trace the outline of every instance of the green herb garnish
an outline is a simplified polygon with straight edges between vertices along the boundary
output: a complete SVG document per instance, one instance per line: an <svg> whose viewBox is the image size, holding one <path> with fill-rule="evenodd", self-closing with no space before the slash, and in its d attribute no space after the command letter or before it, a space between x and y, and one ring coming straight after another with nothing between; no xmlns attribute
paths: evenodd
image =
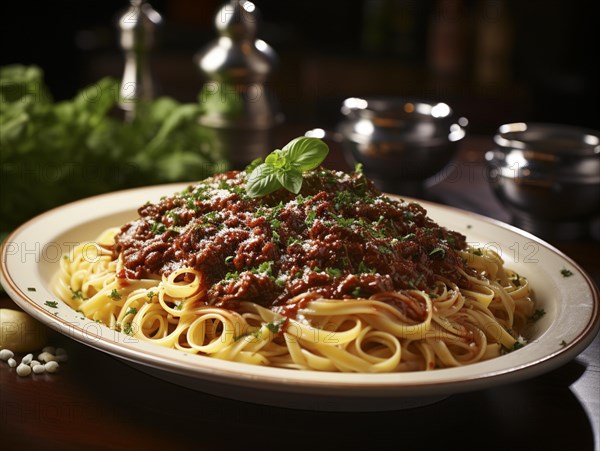
<svg viewBox="0 0 600 451"><path fill-rule="evenodd" d="M375 274L376 272L377 271L373 268L368 267L364 262L365 261L361 261L359 264L358 269L358 273L361 274Z"/></svg>
<svg viewBox="0 0 600 451"><path fill-rule="evenodd" d="M310 226L312 226L316 218L316 211L314 210L310 210L306 216L305 223Z"/></svg>
<svg viewBox="0 0 600 451"><path fill-rule="evenodd" d="M564 267L561 271L561 275L566 278L567 277L569 277L573 275L572 271L569 270L565 268Z"/></svg>
<svg viewBox="0 0 600 451"><path fill-rule="evenodd" d="M285 322L285 318L284 320L271 322L272 323L268 323L265 325L267 328L271 333L276 334L280 332L281 328Z"/></svg>
<svg viewBox="0 0 600 451"><path fill-rule="evenodd" d="M123 329L123 333L127 334L128 335L132 335L133 330L132 328L132 324L130 323L126 323Z"/></svg>
<svg viewBox="0 0 600 451"><path fill-rule="evenodd" d="M45 301L45 305L52 308L58 308L58 302L56 301Z"/></svg>
<svg viewBox="0 0 600 451"><path fill-rule="evenodd" d="M131 307L126 311L126 315L130 315L131 314L135 315L137 312L137 308L133 307Z"/></svg>
<svg viewBox="0 0 600 451"><path fill-rule="evenodd" d="M520 348L524 347L524 344L520 341L517 340L513 345L510 351L512 352L513 351L520 349Z"/></svg>
<svg viewBox="0 0 600 451"><path fill-rule="evenodd" d="M545 315L546 313L544 309L536 309L533 314L529 317L529 321L531 322L535 322L537 321Z"/></svg>
<svg viewBox="0 0 600 451"><path fill-rule="evenodd" d="M117 289L113 289L108 296L114 300L118 300L121 299L121 295L118 293Z"/></svg>
<svg viewBox="0 0 600 451"><path fill-rule="evenodd" d="M225 276L225 280L235 280L239 278L239 274L236 270L235 272L227 272Z"/></svg>
<svg viewBox="0 0 600 451"><path fill-rule="evenodd" d="M164 233L166 230L166 226L163 224L159 222L153 222L151 226L151 232L155 235Z"/></svg>
<svg viewBox="0 0 600 451"><path fill-rule="evenodd" d="M298 194L301 188L303 180L303 172L317 168L328 154L328 146L319 138L299 137L289 142L282 150L278 149L269 154L262 163L256 166L249 175L246 188L247 194L251 197L258 197L267 195L283 187L294 194Z"/></svg>
<svg viewBox="0 0 600 451"><path fill-rule="evenodd" d="M334 278L339 277L341 277L342 273L343 272L339 269L337 268L333 268L329 267L331 268L326 268L325 271L329 276Z"/></svg>

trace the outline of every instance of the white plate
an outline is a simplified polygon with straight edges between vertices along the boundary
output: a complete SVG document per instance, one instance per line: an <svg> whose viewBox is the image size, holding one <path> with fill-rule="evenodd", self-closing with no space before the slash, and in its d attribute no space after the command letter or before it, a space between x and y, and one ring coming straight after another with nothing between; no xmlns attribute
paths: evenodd
<svg viewBox="0 0 600 451"><path fill-rule="evenodd" d="M436 222L466 235L469 243L491 247L501 254L507 265L529 279L539 308L547 313L535 324L530 343L523 348L495 359L462 367L424 372L385 374L348 374L301 371L264 367L224 361L163 348L119 333L86 319L62 302L54 309L44 302L56 299L49 287L51 277L57 270L60 256L79 242L93 239L105 228L120 225L135 218L137 208L148 201L158 201L160 197L180 190L186 185L163 185L101 195L62 206L36 217L13 232L2 246L1 282L11 298L28 313L48 326L84 344L116 356L145 371L176 383L202 391L235 399L288 407L318 410L382 410L404 408L433 401L452 394L517 381L546 372L567 362L587 347L599 329L599 292L587 274L572 260L550 245L527 233L497 221L456 209L426 202L420 202ZM573 275L565 278L560 272L565 268Z"/></svg>

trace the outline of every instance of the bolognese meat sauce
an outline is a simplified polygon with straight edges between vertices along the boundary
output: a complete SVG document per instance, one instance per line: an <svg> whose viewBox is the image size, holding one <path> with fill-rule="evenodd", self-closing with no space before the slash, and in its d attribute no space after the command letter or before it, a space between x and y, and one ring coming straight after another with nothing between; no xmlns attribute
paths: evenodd
<svg viewBox="0 0 600 451"><path fill-rule="evenodd" d="M439 226L427 216L425 209L417 203L391 199L381 194L368 179L359 173L350 174L322 169L305 173L301 192L297 195L282 189L258 199L248 197L245 191L246 173L234 171L212 177L179 193L140 207L138 219L126 224L115 238L114 255L122 257L123 266L117 277L137 279L167 275L181 267L192 267L202 274L207 291L206 303L235 310L239 301L251 301L286 313L286 302L298 294L312 292L324 298L362 298L395 290L416 289L434 292L438 276L465 284L461 271L469 272L459 252L466 248L465 236Z"/></svg>

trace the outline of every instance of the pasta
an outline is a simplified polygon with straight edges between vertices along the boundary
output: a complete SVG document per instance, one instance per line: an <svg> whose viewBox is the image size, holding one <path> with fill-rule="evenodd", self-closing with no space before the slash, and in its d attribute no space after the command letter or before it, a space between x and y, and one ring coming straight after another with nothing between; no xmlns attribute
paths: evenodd
<svg viewBox="0 0 600 451"><path fill-rule="evenodd" d="M502 258L492 250L469 248L463 236L435 224L419 204L390 199L378 192L361 173L347 174L321 169L305 174L305 184L298 196L282 190L257 200L244 195L245 173L234 171L214 177L139 210L140 218L122 227L105 230L96 240L80 244L64 257L52 285L56 293L65 303L90 318L139 339L180 351L245 363L301 370L373 373L427 370L465 365L496 357L524 344L523 334L534 308L527 280L504 266Z"/></svg>

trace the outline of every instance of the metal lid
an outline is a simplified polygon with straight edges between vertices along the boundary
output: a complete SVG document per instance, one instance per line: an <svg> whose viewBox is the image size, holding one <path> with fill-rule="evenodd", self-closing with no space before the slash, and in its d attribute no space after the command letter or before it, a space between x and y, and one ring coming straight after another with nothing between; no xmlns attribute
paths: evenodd
<svg viewBox="0 0 600 451"><path fill-rule="evenodd" d="M502 148L521 150L528 150L556 156L579 156L584 157L600 155L600 132L588 129L566 125L539 123L525 123L521 122L507 124L500 126L494 138L495 143Z"/></svg>

